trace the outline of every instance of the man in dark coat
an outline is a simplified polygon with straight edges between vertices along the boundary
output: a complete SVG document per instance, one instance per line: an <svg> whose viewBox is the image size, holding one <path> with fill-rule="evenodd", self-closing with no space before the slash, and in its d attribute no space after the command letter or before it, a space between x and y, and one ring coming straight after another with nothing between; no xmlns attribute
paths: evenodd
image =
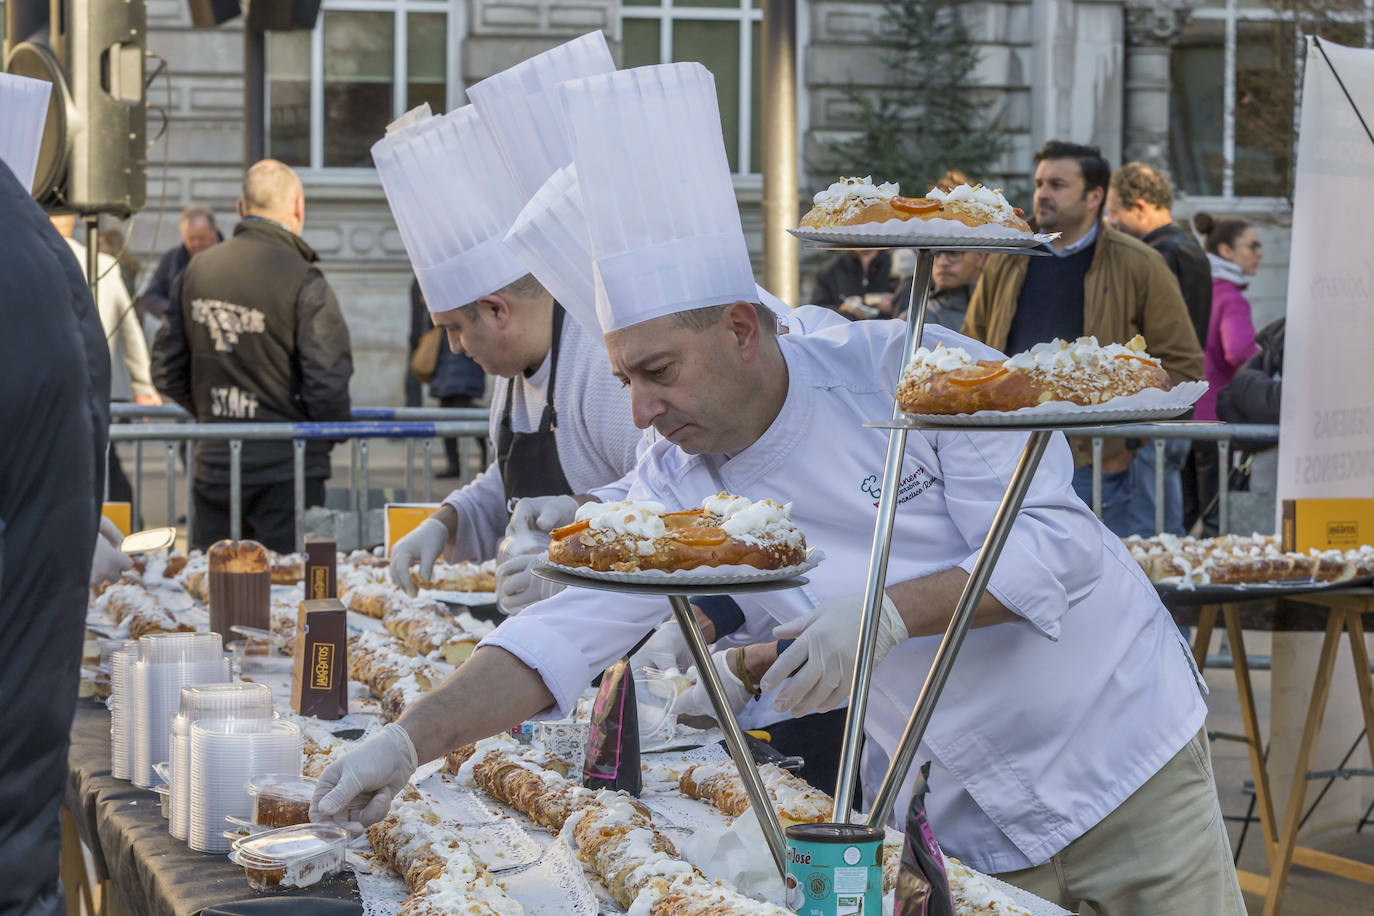
<svg viewBox="0 0 1374 916"><path fill-rule="evenodd" d="M224 239L216 227L213 211L201 204L192 204L183 209L179 222L180 244L165 252L147 286L133 303L141 319L150 314L160 319L165 316L173 282L184 270L194 256Z"/></svg>
<svg viewBox="0 0 1374 916"><path fill-rule="evenodd" d="M443 408L470 408L481 399L486 390L486 373L468 354L453 352L444 339L439 346L435 372L429 383L429 392ZM414 353L422 335L434 327L417 280L413 280L410 289L412 312L410 353ZM447 463L445 469L435 476L441 478L455 478L461 476L460 454L456 437L443 439ZM487 465L486 439L479 439L481 455L481 468ZM408 370L407 380L415 380Z"/></svg>
<svg viewBox="0 0 1374 916"><path fill-rule="evenodd" d="M0 161L0 269L7 280L0 288L0 312L7 330L0 348L0 427L12 435L7 447L0 449L0 640L6 661L0 668L0 864L0 913L30 916L57 916L66 912L59 876L60 833L58 811L66 782L69 735L77 694L88 589L89 563L97 534L108 423L110 360L102 328L80 266L67 245L4 162Z"/></svg>
<svg viewBox="0 0 1374 916"><path fill-rule="evenodd" d="M341 422L350 420L349 382L352 372L350 337L336 297L316 263L318 257L299 235L304 222L304 193L298 175L283 163L267 158L246 172L238 208L242 218L230 239L197 255L173 285L167 319L154 345L154 381L160 391L191 411L201 423ZM287 553L295 549L294 451L290 440L246 442L242 450L242 532L273 550ZM192 547L203 548L230 534L230 443L206 440L196 449ZM308 441L305 458L305 504L321 505L330 468L330 441Z"/></svg>

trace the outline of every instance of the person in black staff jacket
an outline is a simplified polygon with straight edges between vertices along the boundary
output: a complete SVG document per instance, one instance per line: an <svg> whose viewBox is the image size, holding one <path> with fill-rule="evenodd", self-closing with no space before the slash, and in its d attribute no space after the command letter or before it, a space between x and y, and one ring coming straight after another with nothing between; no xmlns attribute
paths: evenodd
<svg viewBox="0 0 1374 916"><path fill-rule="evenodd" d="M304 222L304 193L299 177L286 165L268 158L246 171L238 211L242 218L230 239L196 255L173 284L167 319L154 345L154 381L161 392L190 410L201 423L302 422L346 421L350 419L349 381L353 371L348 330L335 295L317 265L317 255L299 235ZM242 453L242 533L281 553L294 550L293 443L280 440L245 442ZM205 441L196 448L192 547L203 548L229 534L230 459L228 442ZM330 471L330 441L312 440L306 446L306 505L321 505Z"/></svg>
<svg viewBox="0 0 1374 916"><path fill-rule="evenodd" d="M97 535L109 414L110 359L102 328L81 268L68 246L4 161L0 163L0 310L6 331L0 349L0 426L12 439L0 452L0 638L4 660L0 672L0 913L51 916L67 913L59 875L60 828L58 810L66 788L69 735L77 697L90 565Z"/></svg>

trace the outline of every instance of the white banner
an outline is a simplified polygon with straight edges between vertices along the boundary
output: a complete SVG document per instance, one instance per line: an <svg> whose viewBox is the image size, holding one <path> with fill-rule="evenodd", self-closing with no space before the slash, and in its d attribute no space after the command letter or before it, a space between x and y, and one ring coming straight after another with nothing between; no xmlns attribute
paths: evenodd
<svg viewBox="0 0 1374 916"><path fill-rule="evenodd" d="M1374 145L1356 111L1374 128L1374 51L1321 43L1331 64L1314 44L1309 46L1304 77L1289 272L1278 479L1278 499L1374 497Z"/></svg>

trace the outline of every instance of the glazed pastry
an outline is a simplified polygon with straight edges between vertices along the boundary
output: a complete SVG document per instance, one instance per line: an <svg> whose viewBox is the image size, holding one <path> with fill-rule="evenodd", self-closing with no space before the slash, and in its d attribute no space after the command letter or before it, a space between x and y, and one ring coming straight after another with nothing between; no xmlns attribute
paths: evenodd
<svg viewBox="0 0 1374 916"><path fill-rule="evenodd" d="M902 197L898 183L890 182L874 185L870 177L858 178L842 178L813 197L813 208L802 217L800 224L802 228L825 228L885 223L890 220L913 221L951 220L969 227L994 225L1029 234L1031 230L1021 210L1010 205L1000 191L980 186L961 185L947 192L937 187L918 198Z"/></svg>

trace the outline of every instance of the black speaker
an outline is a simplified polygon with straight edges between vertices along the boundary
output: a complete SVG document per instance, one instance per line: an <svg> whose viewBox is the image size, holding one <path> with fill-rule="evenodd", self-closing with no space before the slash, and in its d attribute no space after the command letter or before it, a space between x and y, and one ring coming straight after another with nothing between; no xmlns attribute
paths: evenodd
<svg viewBox="0 0 1374 916"><path fill-rule="evenodd" d="M248 28L261 31L286 30L306 30L313 29L321 4L320 0L247 0L246 24Z"/></svg>
<svg viewBox="0 0 1374 916"><path fill-rule="evenodd" d="M194 28L213 28L238 16L241 12L241 0L187 0Z"/></svg>

